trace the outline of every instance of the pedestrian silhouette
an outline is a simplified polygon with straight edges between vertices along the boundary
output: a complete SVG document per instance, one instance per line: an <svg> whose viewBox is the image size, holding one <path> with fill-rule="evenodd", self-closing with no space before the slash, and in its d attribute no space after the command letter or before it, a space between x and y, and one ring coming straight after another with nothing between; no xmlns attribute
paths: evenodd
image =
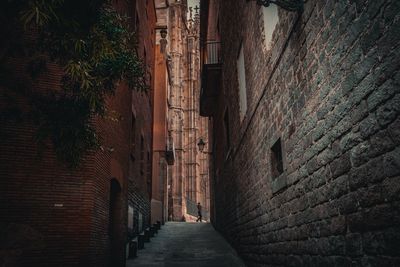
<svg viewBox="0 0 400 267"><path fill-rule="evenodd" d="M202 215L201 208L202 208L200 204L200 201L197 205L198 212L198 216L196 222L200 222L198 221L202 222Z"/></svg>

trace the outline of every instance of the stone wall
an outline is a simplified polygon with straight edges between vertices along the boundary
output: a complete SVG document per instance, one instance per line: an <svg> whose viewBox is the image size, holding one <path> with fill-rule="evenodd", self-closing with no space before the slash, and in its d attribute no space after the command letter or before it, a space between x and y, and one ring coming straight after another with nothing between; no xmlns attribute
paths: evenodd
<svg viewBox="0 0 400 267"><path fill-rule="evenodd" d="M213 220L215 225L238 250L249 266L334 266L395 266L400 264L400 259L397 252L400 242L399 226L400 220L400 150L399 146L400 112L400 41L400 3L394 0L376 1L328 1L308 0L301 14L287 12L279 8L279 23L273 35L272 49L267 50L264 45L262 12L255 2L237 1L219 1L219 28L222 44L222 86L218 100L218 111L213 117L215 136L215 170L214 191L216 215ZM239 115L238 82L236 62L241 42L244 48L248 110L242 122ZM282 142L283 172L273 179L271 169L271 149L278 139ZM226 138L223 127L225 107L228 111L231 148L225 150Z"/></svg>
<svg viewBox="0 0 400 267"><path fill-rule="evenodd" d="M168 14L168 40L167 51L171 68L168 72L171 83L169 89L168 102L169 106L168 115L168 130L172 137L175 147L176 158L174 164L171 168L169 184L170 188L169 209L169 219L174 221L189 220L190 215L187 206L187 201L200 202L204 209L209 209L209 192L206 188L208 184L208 155L199 152L197 145L200 139L207 143L208 133L208 124L206 119L199 116L198 104L200 68L199 57L199 12L188 7L187 1L169 1Z"/></svg>

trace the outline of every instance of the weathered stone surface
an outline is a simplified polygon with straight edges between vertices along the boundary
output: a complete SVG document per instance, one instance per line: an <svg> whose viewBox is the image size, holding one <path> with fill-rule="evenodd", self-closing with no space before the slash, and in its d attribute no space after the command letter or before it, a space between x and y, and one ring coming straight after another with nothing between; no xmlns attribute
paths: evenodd
<svg viewBox="0 0 400 267"><path fill-rule="evenodd" d="M221 235L213 229L212 225L208 223L194 223L172 222L167 222L146 247L146 249L139 252L138 258L131 260L127 260L126 267L146 267L150 266L154 267L171 266L222 266L245 266L237 254Z"/></svg>
<svg viewBox="0 0 400 267"><path fill-rule="evenodd" d="M400 110L400 94L397 94L396 96L391 99L384 105L380 106L377 110L377 119L380 125L384 127L385 126L391 122L397 117L398 117Z"/></svg>
<svg viewBox="0 0 400 267"><path fill-rule="evenodd" d="M389 133L392 139L395 143L397 145L399 145L400 143L400 117L397 119L391 124L388 128Z"/></svg>
<svg viewBox="0 0 400 267"><path fill-rule="evenodd" d="M384 156L384 172L387 177L391 177L400 174L400 148L398 147L393 151L389 153Z"/></svg>
<svg viewBox="0 0 400 267"><path fill-rule="evenodd" d="M350 157L350 153L346 153L341 156L330 164L330 168L332 173L332 177L334 177L334 178L345 173L349 171L351 167Z"/></svg>
<svg viewBox="0 0 400 267"><path fill-rule="evenodd" d="M398 235L389 238L394 230L399 231L399 213L395 210L399 207L400 145L400 79L399 24L400 4L395 0L374 1L331 1L313 0L306 2L304 12L299 15L279 10L279 23L274 32L270 51L263 44L263 23L260 7L250 1L219 1L219 31L223 45L222 88L226 95L218 99L218 109L213 119L215 150L215 168L218 173L215 186L215 225L234 244L249 266L396 266L400 259L393 251ZM240 121L237 68L237 52L242 44L245 56L248 109L245 118ZM278 137L281 141L284 171L281 180L273 180L271 166L271 147ZM223 155L225 139L223 116L225 109L229 110L232 157L228 159Z"/></svg>

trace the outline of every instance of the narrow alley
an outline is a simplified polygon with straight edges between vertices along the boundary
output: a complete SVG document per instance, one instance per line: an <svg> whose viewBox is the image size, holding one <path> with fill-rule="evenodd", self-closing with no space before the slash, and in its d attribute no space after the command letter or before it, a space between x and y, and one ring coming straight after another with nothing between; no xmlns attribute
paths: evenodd
<svg viewBox="0 0 400 267"><path fill-rule="evenodd" d="M127 267L157 267L161 266L172 267L184 267L188 266L193 267L229 267L233 266L238 267L245 266L234 250L217 231L214 230L213 226L209 223L167 222L158 232L157 236L151 239L151 242L145 244L145 248L140 250L137 258L127 261Z"/></svg>
<svg viewBox="0 0 400 267"><path fill-rule="evenodd" d="M0 0L0 189L0 267L214 267L343 267L399 267L400 261L400 0L24 0Z"/></svg>

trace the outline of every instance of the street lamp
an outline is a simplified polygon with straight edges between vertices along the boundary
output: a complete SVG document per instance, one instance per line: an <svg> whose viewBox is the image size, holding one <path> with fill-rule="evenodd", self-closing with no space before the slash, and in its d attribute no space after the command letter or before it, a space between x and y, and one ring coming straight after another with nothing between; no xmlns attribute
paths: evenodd
<svg viewBox="0 0 400 267"><path fill-rule="evenodd" d="M200 153L201 151L202 153L206 144L201 137L200 139L197 145L198 145Z"/></svg>
<svg viewBox="0 0 400 267"><path fill-rule="evenodd" d="M166 48L167 44L168 41L166 40L167 34L167 28L165 27L161 27L159 28L160 30L160 37L161 37L159 41L160 43L160 51L161 53L165 53Z"/></svg>
<svg viewBox="0 0 400 267"><path fill-rule="evenodd" d="M164 28L160 30L160 32L161 38L165 39L167 35L167 30Z"/></svg>
<svg viewBox="0 0 400 267"><path fill-rule="evenodd" d="M301 11L303 10L304 2L306 1L302 0L247 0L248 2L251 1L256 1L258 5L262 5L266 7L267 7L271 4L275 4L284 9L290 11Z"/></svg>

